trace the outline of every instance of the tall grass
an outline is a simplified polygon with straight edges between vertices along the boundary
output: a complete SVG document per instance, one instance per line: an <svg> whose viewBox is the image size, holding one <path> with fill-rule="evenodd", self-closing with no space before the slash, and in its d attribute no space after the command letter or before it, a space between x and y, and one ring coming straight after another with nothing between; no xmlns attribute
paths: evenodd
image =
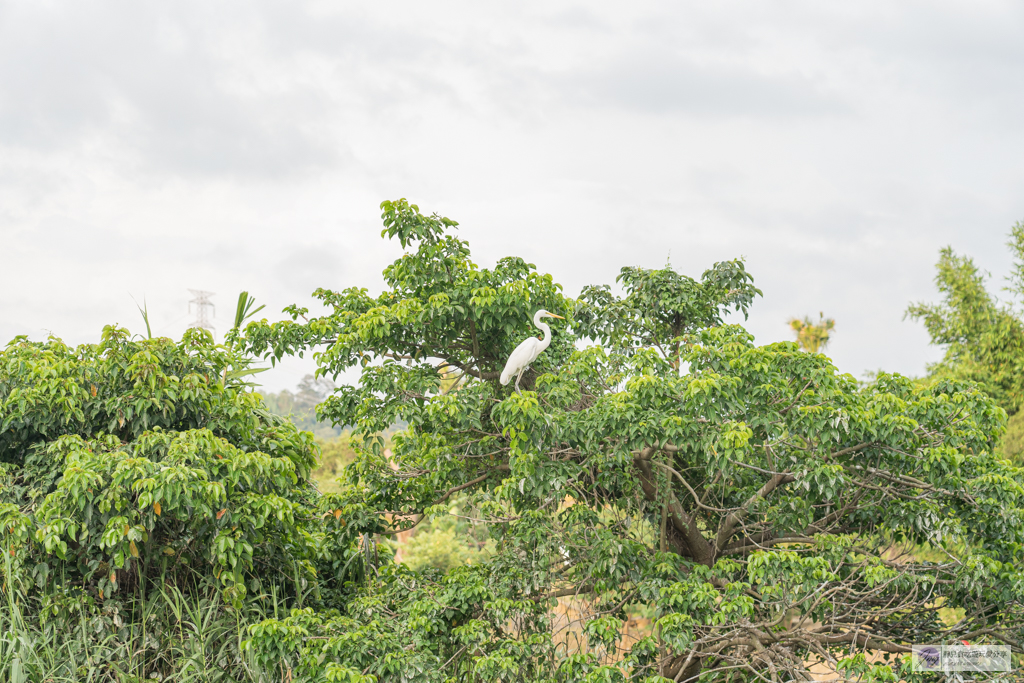
<svg viewBox="0 0 1024 683"><path fill-rule="evenodd" d="M280 671L264 671L242 647L249 625L288 610L274 590L249 597L238 610L223 601L215 585L199 583L183 588L161 581L124 598L97 602L77 589L51 580L43 592L28 591L14 579L9 552L4 552L4 576L0 614L0 680L12 683L67 683L167 681L178 683L270 683L282 680Z"/></svg>

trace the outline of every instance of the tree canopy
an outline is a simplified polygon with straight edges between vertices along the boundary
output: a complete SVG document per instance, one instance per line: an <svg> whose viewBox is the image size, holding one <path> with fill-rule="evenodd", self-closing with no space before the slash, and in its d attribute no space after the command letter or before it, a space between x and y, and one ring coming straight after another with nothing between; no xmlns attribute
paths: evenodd
<svg viewBox="0 0 1024 683"><path fill-rule="evenodd" d="M924 323L933 343L947 347L944 359L929 369L932 379L953 378L975 382L1012 416L1016 416L1024 403L1024 322L1021 318L1019 306L1024 303L1024 223L1018 223L1012 228L1007 245L1013 255L1013 267L1004 289L1014 298L1002 303L986 289L986 273L979 269L971 257L957 255L950 246L941 250L935 281L943 297L939 304L914 303L908 308L907 315ZM1019 459L1024 452L1024 416L1012 420L1003 450Z"/></svg>
<svg viewBox="0 0 1024 683"><path fill-rule="evenodd" d="M276 357L313 350L322 377L360 368L359 384L342 387L316 409L322 419L354 426L358 455L327 507L349 534L360 533L367 573L332 609L300 609L252 627L249 648L264 662L279 663L303 680L507 681L726 680L802 680L813 660L870 680L915 679L904 662L879 661L874 656L907 654L910 644L964 640L1010 643L1018 653L1024 634L1024 474L992 452L1006 419L1002 408L974 385L949 376L924 387L897 375L882 374L865 389L820 354L802 352L794 342L758 346L741 326L723 324L727 310L746 312L759 293L740 260L714 264L697 280L666 269L624 268L617 280L621 294L607 286L586 288L577 300L521 257L502 258L493 268L477 267L454 222L401 200L383 203L384 236L398 240L407 253L384 270L386 289L376 297L361 288L314 293L330 312L316 318L294 305L290 321L249 323L238 343L253 354ZM447 509L454 495L464 496L463 514L487 525L495 549L483 561L442 571L416 571L374 553L376 539L389 537ZM529 318L540 307L566 317L552 324L556 336L517 392L496 382L504 359L532 329ZM654 616L654 631L632 641L621 636L626 614L642 608ZM408 424L385 450L379 433L400 420Z"/></svg>
<svg viewBox="0 0 1024 683"><path fill-rule="evenodd" d="M808 315L801 319L793 318L788 321L789 326L796 334L797 342L802 349L814 353L823 351L830 341L831 331L836 327L833 318L825 319L822 312L820 313L818 322L813 321Z"/></svg>
<svg viewBox="0 0 1024 683"><path fill-rule="evenodd" d="M106 327L99 343L70 347L55 338L39 343L18 337L0 352L0 575L4 609L0 611L0 676L7 680L128 680L127 676L180 676L214 662L225 680L241 680L246 669L238 634L223 626L221 605L233 606L237 618L271 594L285 610L311 602L326 606L361 569L354 533L339 525L308 477L319 455L311 434L270 413L246 383L248 361L229 345L217 345L205 330L191 329L181 340L132 338L124 328ZM59 656L48 660L44 643L54 644ZM189 628L191 644L179 631Z"/></svg>

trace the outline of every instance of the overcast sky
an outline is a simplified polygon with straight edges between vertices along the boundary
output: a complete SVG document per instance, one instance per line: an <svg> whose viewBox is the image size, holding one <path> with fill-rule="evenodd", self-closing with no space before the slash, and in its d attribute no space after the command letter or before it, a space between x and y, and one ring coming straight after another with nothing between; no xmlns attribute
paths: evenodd
<svg viewBox="0 0 1024 683"><path fill-rule="evenodd" d="M909 301L938 299L932 280L939 248L949 244L991 272L995 289L1010 267L1005 234L1024 214L1024 6L1019 2L518 2L514 3L366 2L65 2L0 0L0 338L54 334L74 343L96 340L105 323L143 328L134 300L147 300L155 332L177 337L190 321L188 288L214 291L219 331L227 328L239 290L249 289L275 319L288 303L307 304L315 287L382 286L380 272L400 251L380 238L379 202L400 196L458 221L481 267L507 255L522 255L576 294L586 284L612 282L622 265L673 266L696 277L714 261L743 255L765 297L755 303L748 325L760 344L792 337L785 320L822 311L837 321L830 353L840 369L858 375L879 368L917 375L941 355L918 323L902 320ZM296 362L262 376L271 391L293 386L310 365Z"/></svg>

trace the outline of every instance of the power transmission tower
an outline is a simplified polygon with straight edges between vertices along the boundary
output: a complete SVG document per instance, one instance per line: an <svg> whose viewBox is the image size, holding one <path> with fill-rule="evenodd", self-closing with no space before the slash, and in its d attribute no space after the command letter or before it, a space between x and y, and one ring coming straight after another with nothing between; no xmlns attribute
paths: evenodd
<svg viewBox="0 0 1024 683"><path fill-rule="evenodd" d="M210 298L214 293L200 290L189 289L194 298L189 301L189 311L191 314L193 305L196 307L196 317L195 322L190 326L209 330L212 334L215 330L212 320L212 316L215 315L215 307Z"/></svg>

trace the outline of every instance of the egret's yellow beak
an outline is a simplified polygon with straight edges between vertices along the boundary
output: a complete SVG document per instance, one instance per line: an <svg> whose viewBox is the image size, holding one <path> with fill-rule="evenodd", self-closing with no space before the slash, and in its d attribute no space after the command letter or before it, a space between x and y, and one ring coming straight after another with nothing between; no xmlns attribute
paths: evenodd
<svg viewBox="0 0 1024 683"><path fill-rule="evenodd" d="M549 313L547 315L550 317L561 319L564 319L564 317L557 315Z"/></svg>

